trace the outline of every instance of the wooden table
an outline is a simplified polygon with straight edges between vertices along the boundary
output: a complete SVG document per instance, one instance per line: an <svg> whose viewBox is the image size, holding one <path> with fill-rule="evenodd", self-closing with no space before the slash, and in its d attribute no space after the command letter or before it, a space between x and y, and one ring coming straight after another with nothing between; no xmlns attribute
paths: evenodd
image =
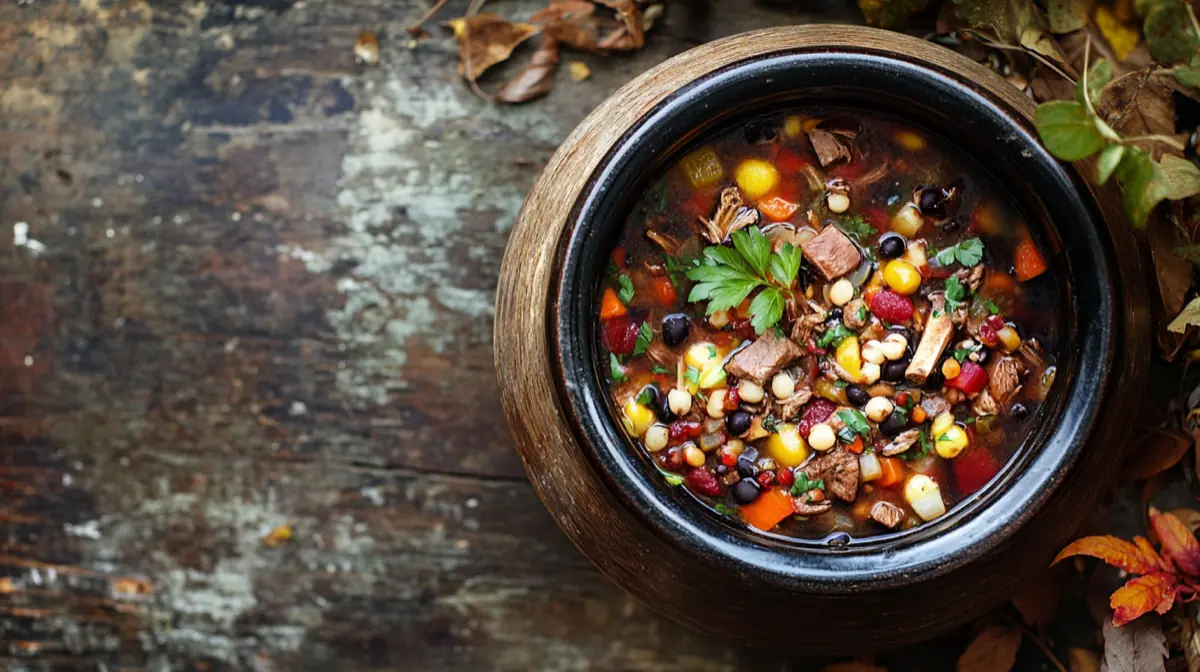
<svg viewBox="0 0 1200 672"><path fill-rule="evenodd" d="M592 79L576 84L563 71L551 96L523 107L497 107L475 98L456 75L456 49L444 30L412 49L404 29L428 4L414 0L147 2L143 0L11 0L0 5L0 332L0 522L0 666L13 669L115 669L726 670L783 669L774 658L705 641L664 620L607 582L559 532L528 485L498 403L491 354L493 293L508 229L528 187L557 144L597 103L638 72L698 42L760 26L812 20L789 4L679 2L640 54L611 58L572 54L592 67ZM351 47L362 29L380 33L383 57L376 67L356 66ZM488 5L505 16L525 17L544 2L526 0ZM821 20L858 20L852 2L819 8Z"/></svg>

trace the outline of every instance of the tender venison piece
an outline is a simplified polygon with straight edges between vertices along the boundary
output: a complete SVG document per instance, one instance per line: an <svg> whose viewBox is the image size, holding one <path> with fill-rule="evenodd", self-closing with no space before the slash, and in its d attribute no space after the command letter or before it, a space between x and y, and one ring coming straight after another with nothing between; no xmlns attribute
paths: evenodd
<svg viewBox="0 0 1200 672"><path fill-rule="evenodd" d="M858 457L840 446L832 451L818 456L800 468L810 481L819 479L824 481L826 491L839 499L852 503L856 498L860 473Z"/></svg>
<svg viewBox="0 0 1200 672"><path fill-rule="evenodd" d="M910 429L901 433L895 437L887 444L879 450L885 456L892 456L901 454L909 450L919 439L920 429Z"/></svg>
<svg viewBox="0 0 1200 672"><path fill-rule="evenodd" d="M736 231L758 223L759 214L757 209L744 207L744 201L737 187L728 187L721 191L719 204L715 213L711 219L699 218L705 227L703 234L711 243L720 244L731 234Z"/></svg>
<svg viewBox="0 0 1200 672"><path fill-rule="evenodd" d="M823 167L840 160L851 158L850 151L842 141L832 133L819 129L815 129L809 133L810 141L820 163Z"/></svg>
<svg viewBox="0 0 1200 672"><path fill-rule="evenodd" d="M1021 379L1024 372L1024 367L1016 357L1006 356L993 362L990 367L987 390L1000 406L1006 405L1021 389Z"/></svg>
<svg viewBox="0 0 1200 672"><path fill-rule="evenodd" d="M972 412L978 415L995 415L1000 413L1000 406L990 393L985 387L975 399L972 404Z"/></svg>
<svg viewBox="0 0 1200 672"><path fill-rule="evenodd" d="M969 268L964 268L956 271L954 275L962 285L966 287L971 293L975 293L978 289L981 283L984 272L984 266L982 264Z"/></svg>
<svg viewBox="0 0 1200 672"><path fill-rule="evenodd" d="M776 336L773 330L768 330L752 344L735 354L725 366L726 372L740 379L749 379L761 385L770 379L773 375L804 354L804 350L789 338Z"/></svg>
<svg viewBox="0 0 1200 672"><path fill-rule="evenodd" d="M777 402L778 416L780 419L789 420L799 415L800 411L809 401L812 397L812 393L810 389L806 387L797 390L791 397Z"/></svg>
<svg viewBox="0 0 1200 672"><path fill-rule="evenodd" d="M938 363L939 359L954 336L954 324L945 309L945 295L941 291L930 296L932 307L922 333L921 339L911 362L905 372L907 379L914 384L923 384Z"/></svg>
<svg viewBox="0 0 1200 672"><path fill-rule="evenodd" d="M874 504L870 513L871 518L880 524L890 529L894 529L902 523L905 517L905 513L903 509L891 503L883 501L879 501Z"/></svg>
<svg viewBox="0 0 1200 672"><path fill-rule="evenodd" d="M824 313L810 313L794 319L790 336L796 343L805 344L808 340L816 326L820 325L824 322L826 317Z"/></svg>
<svg viewBox="0 0 1200 672"><path fill-rule="evenodd" d="M843 321L848 328L856 331L862 329L867 323L869 319L869 312L866 311L866 303L860 298L855 298L844 307L843 314Z"/></svg>
<svg viewBox="0 0 1200 672"><path fill-rule="evenodd" d="M936 394L928 393L923 396L921 402L921 406L929 418L935 418L942 413L951 411L951 405L943 398Z"/></svg>
<svg viewBox="0 0 1200 672"><path fill-rule="evenodd" d="M860 251L841 230L831 225L824 228L814 237L801 245L804 256L826 280L834 280L857 268L861 261Z"/></svg>
<svg viewBox="0 0 1200 672"><path fill-rule="evenodd" d="M807 501L807 493L794 499L794 509L796 514L802 516L810 516L822 514L829 511L832 507L833 503L830 499L826 499L820 502L811 503Z"/></svg>

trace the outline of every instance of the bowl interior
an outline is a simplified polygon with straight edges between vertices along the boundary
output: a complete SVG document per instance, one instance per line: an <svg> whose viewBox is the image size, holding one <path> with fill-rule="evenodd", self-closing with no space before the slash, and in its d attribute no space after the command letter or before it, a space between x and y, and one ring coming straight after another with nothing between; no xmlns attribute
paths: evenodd
<svg viewBox="0 0 1200 672"><path fill-rule="evenodd" d="M1105 388L1118 328L1112 317L1111 251L1094 204L1076 179L1040 147L1025 121L947 75L888 56L856 53L786 53L734 65L684 87L643 118L608 154L576 206L558 261L558 285L551 294L552 342L562 360L560 387L568 400L568 414L592 462L621 501L658 534L730 570L812 590L840 592L884 579L910 581L914 576L947 571L995 547L1041 507L1079 454L1093 425ZM752 532L735 526L698 505L685 490L664 487L649 460L627 440L614 421L593 335L595 286L628 212L649 181L692 142L741 119L789 105L829 104L889 115L945 138L973 158L1008 190L1053 257L1066 311L1060 329L1059 369L1055 386L1024 446L989 486L971 496L937 520L914 529L833 544Z"/></svg>

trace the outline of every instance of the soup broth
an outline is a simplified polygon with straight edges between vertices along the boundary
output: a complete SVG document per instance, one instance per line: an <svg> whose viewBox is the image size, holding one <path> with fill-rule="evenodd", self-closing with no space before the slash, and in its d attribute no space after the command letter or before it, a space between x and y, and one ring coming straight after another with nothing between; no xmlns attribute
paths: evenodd
<svg viewBox="0 0 1200 672"><path fill-rule="evenodd" d="M929 133L881 115L853 109L812 107L750 119L691 148L653 180L632 209L598 289L596 335L614 413L638 450L656 465L665 485L684 488L720 515L759 531L814 540L843 532L859 538L909 528L937 519L992 480L1023 444L1053 383L1066 298L1040 241L1001 185L968 157Z"/></svg>

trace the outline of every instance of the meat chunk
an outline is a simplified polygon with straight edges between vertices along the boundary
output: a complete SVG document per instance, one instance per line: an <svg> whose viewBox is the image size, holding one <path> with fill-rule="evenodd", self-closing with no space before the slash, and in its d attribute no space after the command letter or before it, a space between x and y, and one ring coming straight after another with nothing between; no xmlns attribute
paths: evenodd
<svg viewBox="0 0 1200 672"><path fill-rule="evenodd" d="M921 401L921 406L929 418L935 418L942 413L951 411L951 404L941 397L935 394L926 394Z"/></svg>
<svg viewBox="0 0 1200 672"><path fill-rule="evenodd" d="M940 292L930 295L932 307L916 351L910 364L905 371L906 379L915 384L923 384L938 362L942 354L954 336L954 326L945 309L945 294Z"/></svg>
<svg viewBox="0 0 1200 672"><path fill-rule="evenodd" d="M733 232L758 223L759 217L757 209L744 207L744 202L737 187L727 187L720 193L720 200L716 211L711 219L699 218L705 228L703 234L711 243L720 244Z"/></svg>
<svg viewBox="0 0 1200 672"><path fill-rule="evenodd" d="M815 327L823 323L825 319L825 313L810 313L798 317L794 320L790 334L792 339L798 344L802 344L806 343Z"/></svg>
<svg viewBox="0 0 1200 672"><path fill-rule="evenodd" d="M810 481L818 479L824 481L826 491L841 500L851 503L856 498L860 473L858 457L840 446L832 451L818 456L800 468Z"/></svg>
<svg viewBox="0 0 1200 672"><path fill-rule="evenodd" d="M1000 406L1005 406L1021 389L1021 377L1025 368L1017 358L1010 356L1006 356L995 361L990 367L987 390Z"/></svg>
<svg viewBox="0 0 1200 672"><path fill-rule="evenodd" d="M840 160L852 158L850 152L844 143L836 136L830 132L819 129L815 129L809 133L810 141L820 163L823 167Z"/></svg>
<svg viewBox="0 0 1200 672"><path fill-rule="evenodd" d="M902 523L905 517L905 513L902 508L894 504L883 501L879 501L874 504L870 513L870 517L881 525L890 529L894 529Z"/></svg>
<svg viewBox="0 0 1200 672"><path fill-rule="evenodd" d="M848 328L856 331L864 327L869 319L869 314L867 313L866 304L861 298L855 298L846 305L843 310L843 321Z"/></svg>
<svg viewBox="0 0 1200 672"><path fill-rule="evenodd" d="M798 416L802 408L808 403L812 396L812 391L806 387L798 390L789 398L777 402L778 412L778 417L784 420L789 420Z"/></svg>
<svg viewBox="0 0 1200 672"><path fill-rule="evenodd" d="M804 255L826 280L833 280L857 268L862 258L858 249L841 230L834 226L826 226L821 232L801 246Z"/></svg>
<svg viewBox="0 0 1200 672"><path fill-rule="evenodd" d="M893 456L901 454L909 450L919 440L920 430L913 428L905 431L896 436L887 444L879 450L885 456Z"/></svg>
<svg viewBox="0 0 1200 672"><path fill-rule="evenodd" d="M960 283L972 293L977 291L981 283L984 271L984 265L977 265L973 267L960 269L954 275Z"/></svg>
<svg viewBox="0 0 1200 672"><path fill-rule="evenodd" d="M789 338L776 336L773 330L768 330L756 341L733 356L725 366L726 372L740 379L749 379L761 385L777 372L804 354L804 350Z"/></svg>
<svg viewBox="0 0 1200 672"><path fill-rule="evenodd" d="M1000 406L990 393L986 387L975 399L972 404L972 411L977 415L983 416L990 415L997 415L1000 411Z"/></svg>
<svg viewBox="0 0 1200 672"><path fill-rule="evenodd" d="M794 499L794 509L796 514L802 516L810 516L823 514L831 509L833 502L828 499L819 502L811 503L807 501L807 494Z"/></svg>

